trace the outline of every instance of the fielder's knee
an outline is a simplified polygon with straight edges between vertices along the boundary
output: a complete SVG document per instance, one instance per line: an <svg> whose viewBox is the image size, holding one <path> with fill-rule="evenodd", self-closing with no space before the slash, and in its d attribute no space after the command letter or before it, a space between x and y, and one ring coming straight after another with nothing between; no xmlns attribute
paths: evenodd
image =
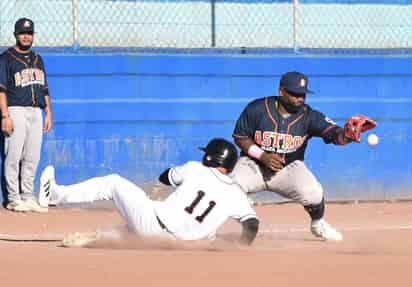
<svg viewBox="0 0 412 287"><path fill-rule="evenodd" d="M322 202L315 204L309 205L305 205L304 207L305 209L309 214L312 220L318 220L322 218L323 218L325 211L325 205L323 197L321 201Z"/></svg>
<svg viewBox="0 0 412 287"><path fill-rule="evenodd" d="M319 183L316 187L312 188L304 193L305 194L304 198L301 202L304 206L313 205L317 205L321 203L323 199L324 195L323 189Z"/></svg>

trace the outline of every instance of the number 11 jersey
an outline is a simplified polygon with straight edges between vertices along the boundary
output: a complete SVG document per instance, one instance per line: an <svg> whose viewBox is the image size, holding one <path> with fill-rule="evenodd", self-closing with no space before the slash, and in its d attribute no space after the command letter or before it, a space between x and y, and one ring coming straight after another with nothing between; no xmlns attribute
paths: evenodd
<svg viewBox="0 0 412 287"><path fill-rule="evenodd" d="M169 172L169 180L176 189L165 201L156 203L155 211L158 217L168 230L171 233L178 239L187 240L214 239L218 228L229 218L232 218L242 222L250 218L257 218L256 214L250 204L246 195L236 183L232 179L218 171L216 168L207 167L198 162L190 161L184 165L172 168Z"/></svg>

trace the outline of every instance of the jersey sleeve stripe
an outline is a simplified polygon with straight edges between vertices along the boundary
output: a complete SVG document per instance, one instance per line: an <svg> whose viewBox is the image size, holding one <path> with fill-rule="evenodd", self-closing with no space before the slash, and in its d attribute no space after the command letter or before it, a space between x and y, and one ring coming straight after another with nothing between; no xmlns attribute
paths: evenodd
<svg viewBox="0 0 412 287"><path fill-rule="evenodd" d="M26 68L28 67L27 63L26 63L22 60L17 57L17 56L12 53L13 52L8 51L8 52L10 55L12 57L17 61L23 64Z"/></svg>
<svg viewBox="0 0 412 287"><path fill-rule="evenodd" d="M269 117L273 123L275 127L274 130L276 133L278 129L278 124L276 120L273 116L270 111L269 102L269 97L266 97L265 100L265 109Z"/></svg>
<svg viewBox="0 0 412 287"><path fill-rule="evenodd" d="M336 125L332 125L330 126L329 126L325 129L322 131L322 136L323 136L331 129L337 127Z"/></svg>
<svg viewBox="0 0 412 287"><path fill-rule="evenodd" d="M7 91L7 87L1 84L0 85L0 92L6 92Z"/></svg>
<svg viewBox="0 0 412 287"><path fill-rule="evenodd" d="M248 138L248 136L242 135L234 134L231 136L238 138Z"/></svg>

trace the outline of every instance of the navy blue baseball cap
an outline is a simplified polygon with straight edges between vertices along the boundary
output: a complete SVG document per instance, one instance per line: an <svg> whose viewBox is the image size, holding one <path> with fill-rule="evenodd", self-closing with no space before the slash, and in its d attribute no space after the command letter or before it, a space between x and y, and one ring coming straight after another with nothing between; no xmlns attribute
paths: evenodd
<svg viewBox="0 0 412 287"><path fill-rule="evenodd" d="M15 29L14 33L16 34L25 33L34 33L34 25L33 21L27 18L21 18L17 20L15 24Z"/></svg>
<svg viewBox="0 0 412 287"><path fill-rule="evenodd" d="M288 72L282 75L279 86L280 88L284 88L287 91L292 93L299 94L313 93L313 91L312 91L307 88L308 84L308 80L307 76L301 73L294 71L290 72Z"/></svg>

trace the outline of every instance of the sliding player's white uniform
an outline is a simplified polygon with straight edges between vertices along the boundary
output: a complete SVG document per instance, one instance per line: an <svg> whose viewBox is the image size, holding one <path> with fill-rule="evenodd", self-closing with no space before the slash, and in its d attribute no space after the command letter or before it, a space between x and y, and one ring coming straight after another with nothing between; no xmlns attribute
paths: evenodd
<svg viewBox="0 0 412 287"><path fill-rule="evenodd" d="M177 189L164 201L154 201L148 198L143 190L127 180L115 174L102 177L96 177L80 183L66 186L54 184L50 185L51 200L56 204L92 202L96 200L113 200L116 207L131 230L142 236L153 236L186 240L214 239L217 229L230 217L242 222L251 218L256 218L256 214L242 190L228 177L215 168L205 166L198 162L191 161L182 166L174 167L169 172L169 181ZM54 170L51 166L42 173L42 182L48 182L50 177L54 177Z"/></svg>

